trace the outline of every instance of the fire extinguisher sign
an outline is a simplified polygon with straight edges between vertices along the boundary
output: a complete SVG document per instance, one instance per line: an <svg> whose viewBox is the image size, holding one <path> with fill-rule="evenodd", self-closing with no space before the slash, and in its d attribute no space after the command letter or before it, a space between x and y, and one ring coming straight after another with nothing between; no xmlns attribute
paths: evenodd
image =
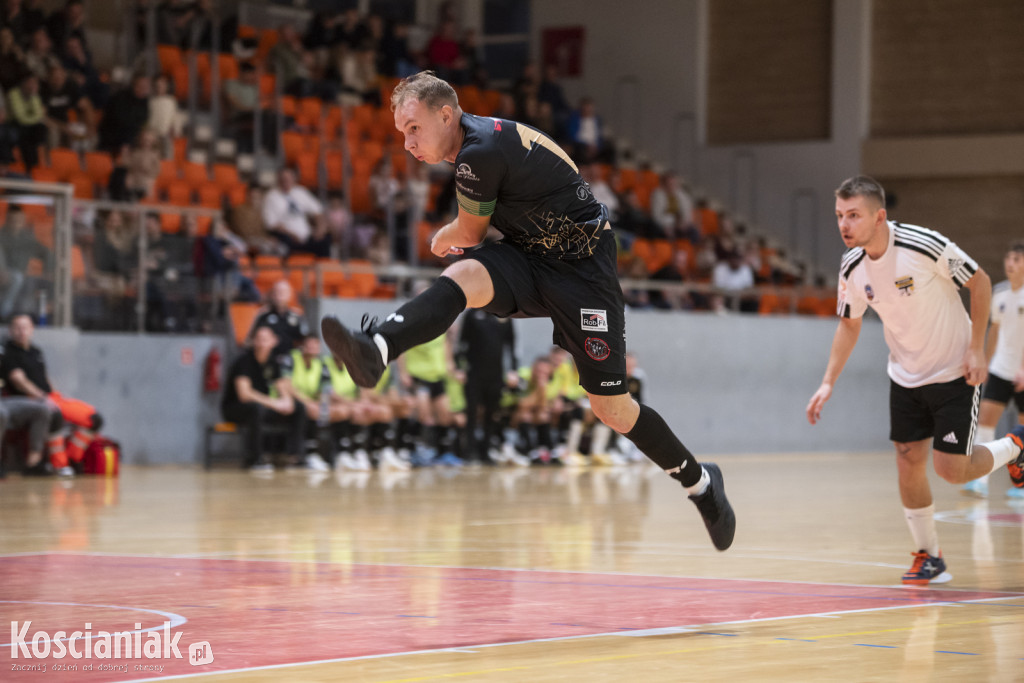
<svg viewBox="0 0 1024 683"><path fill-rule="evenodd" d="M181 347L180 355L181 365L184 367L191 367L194 363L194 351L192 347L186 346Z"/></svg>

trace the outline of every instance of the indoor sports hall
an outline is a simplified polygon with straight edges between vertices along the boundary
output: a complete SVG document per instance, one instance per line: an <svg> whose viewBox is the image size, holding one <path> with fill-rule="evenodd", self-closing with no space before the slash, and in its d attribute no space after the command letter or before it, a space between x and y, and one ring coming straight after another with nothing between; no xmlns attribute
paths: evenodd
<svg viewBox="0 0 1024 683"><path fill-rule="evenodd" d="M166 0L0 0L0 432L0 681L339 681L397 683L444 681L1024 681L1024 496L1013 465L1024 338L1024 229L1019 218L1024 175L1024 15L1015 0L791 0L644 0L626 9L615 0ZM464 113L494 118L496 132L528 123L570 159L582 191L608 208L626 319L626 390L659 414L700 463L719 465L737 524L731 548L717 551L687 489L595 417L572 358L554 344L552 321L465 312L448 333L403 354L374 389L360 389L319 337L323 317L373 327L430 286L458 256L436 257L430 242L467 207L463 183L485 173L478 164L421 164L396 126L390 98L402 79L427 68L452 85ZM862 287L853 270L878 267L867 243L852 247L835 191L847 177L869 175L885 188L881 222L947 275L965 330L987 328L984 353L963 353L963 378L987 367L987 380L949 433L938 411L927 438L942 456L992 442L992 476L957 484L938 454L926 459L932 505L908 503L906 466L889 438L901 353L882 303L924 300L927 281L893 270L894 283ZM815 425L807 413L849 319L860 335ZM607 310L580 309L581 332L608 332ZM587 355L601 363L608 344L588 340Z"/></svg>

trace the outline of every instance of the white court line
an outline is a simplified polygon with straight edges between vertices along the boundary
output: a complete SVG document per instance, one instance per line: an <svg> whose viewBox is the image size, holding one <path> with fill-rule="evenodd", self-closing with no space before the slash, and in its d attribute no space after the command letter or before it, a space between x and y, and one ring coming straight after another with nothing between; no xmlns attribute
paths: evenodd
<svg viewBox="0 0 1024 683"><path fill-rule="evenodd" d="M604 637L636 637L674 633L690 633L720 626L730 626L807 618L827 618L853 614L889 611L919 607L948 606L955 603L937 602L924 605L920 604L846 610L808 614L718 622L693 626L665 627L640 631L600 633L525 640L413 651L318 660L213 671L201 672L154 678L134 679L122 683L130 683L159 680L170 680L261 671L354 661L392 658L413 655L446 653L475 653L468 648L478 649ZM985 598L965 601L957 604L999 601L1008 598Z"/></svg>
<svg viewBox="0 0 1024 683"><path fill-rule="evenodd" d="M153 609L113 605L77 603L78 602L54 602L11 600L0 600L0 604L50 605L101 608L116 610L144 612L154 614L167 618L170 623L169 628L175 628L188 622L187 618L177 614ZM143 629L134 629L127 631L120 631L109 634L113 636L128 634L145 633L153 631L158 631L164 629L164 623L159 625ZM70 640L86 639L84 635L72 639L70 636L58 639L49 639L49 642ZM11 647L16 643L2 643L0 647ZM15 632L14 622L12 622L12 636ZM34 638L31 642L36 642Z"/></svg>
<svg viewBox="0 0 1024 683"><path fill-rule="evenodd" d="M303 564L354 568L369 567L469 570L578 575L596 575L674 580L687 579L696 579L713 581L752 582L792 585L807 585L831 587L852 587L870 589L900 589L908 591L921 590L917 587L910 587L900 584L890 585L835 583L795 580L726 577L687 575L681 576L606 571L516 568L485 566L480 567L459 565L424 565L404 563L341 563L323 560L305 560ZM102 557L119 557L160 560L193 559L219 559L236 562L285 563L292 561L287 559L261 558L206 557L202 554L165 555L92 551L61 550L34 554L80 555ZM983 593L1005 595L1005 599L1024 598L1023 592L954 587L944 588L945 592ZM878 563L866 563L870 566L895 567L902 568L906 565L889 565ZM310 551L294 551L301 553ZM801 558L791 558L797 561Z"/></svg>

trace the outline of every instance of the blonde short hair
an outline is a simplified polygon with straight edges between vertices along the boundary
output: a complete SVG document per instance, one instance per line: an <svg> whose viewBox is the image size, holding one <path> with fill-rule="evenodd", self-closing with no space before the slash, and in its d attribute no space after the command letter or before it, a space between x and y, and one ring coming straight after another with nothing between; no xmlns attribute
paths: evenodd
<svg viewBox="0 0 1024 683"><path fill-rule="evenodd" d="M391 97L391 108L394 112L408 99L417 99L432 110L436 110L447 104L454 110L458 109L458 96L450 84L439 78L432 71L426 70L401 80L395 88Z"/></svg>

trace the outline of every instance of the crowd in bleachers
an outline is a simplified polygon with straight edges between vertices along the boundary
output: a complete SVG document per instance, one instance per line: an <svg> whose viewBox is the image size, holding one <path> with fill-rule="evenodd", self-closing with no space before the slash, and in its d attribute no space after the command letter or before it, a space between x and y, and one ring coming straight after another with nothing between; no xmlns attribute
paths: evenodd
<svg viewBox="0 0 1024 683"><path fill-rule="evenodd" d="M0 168L4 175L72 183L76 199L116 199L154 208L153 224L172 242L175 235L192 241L194 259L172 265L176 272L202 278L208 268L232 281L232 291L243 297L281 273L261 277L253 266L281 268L281 258L352 259L380 266L399 261L437 264L428 247L430 234L454 214L454 178L449 169L423 167L405 153L388 104L396 79L428 67L453 82L466 112L521 120L550 134L576 160L594 192L611 209L620 245L620 269L622 277L699 284L745 291L744 295L629 291L630 306L708 310L787 311L793 302L749 295L751 285L804 283L805 270L763 239L746 234L745 227L711 201L694 195L683 178L633 162L633 154L616 148L592 100L584 97L575 107L567 100L555 68L526 63L511 89L491 89L478 35L460 29L452 2L441 6L432 38L415 50L408 26L353 9L316 14L302 32L289 23L270 30L241 25L231 17L215 22L209 1L167 0L156 5L157 75L144 75L145 54L123 69L99 70L93 65L84 25L86 0L72 0L48 17L24 0L6 0L0 24L0 103ZM139 237L139 222L90 209L75 214L78 274L105 296L132 291L138 272L131 245ZM214 141L198 140L198 121L185 121L206 111L221 112L213 128L233 140L236 152L284 162L272 188L257 163L240 172L236 158L217 157ZM176 211L158 211L160 205L202 207L225 212L226 224L217 224L209 214L185 221ZM136 43L146 45L149 1L138 0ZM201 258L197 240L213 234L221 248L214 258ZM147 301L167 299L158 279L144 288ZM827 300L801 303L800 311L820 313L830 308ZM154 329L178 329L165 321L182 317L153 315ZM191 87L196 89L199 109L186 111ZM347 285L333 292L349 295L356 289Z"/></svg>

